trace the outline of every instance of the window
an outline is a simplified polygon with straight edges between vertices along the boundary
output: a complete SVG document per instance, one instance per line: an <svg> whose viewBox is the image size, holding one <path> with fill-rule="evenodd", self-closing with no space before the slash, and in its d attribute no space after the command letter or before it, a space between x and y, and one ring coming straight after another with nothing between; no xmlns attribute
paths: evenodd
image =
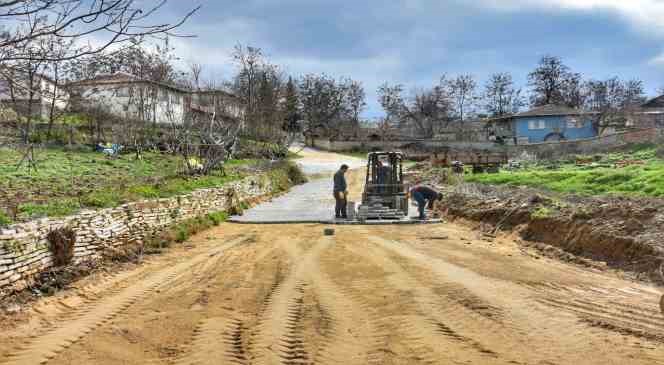
<svg viewBox="0 0 664 365"><path fill-rule="evenodd" d="M567 121L567 128L574 129L572 128L577 128L577 119L573 118L568 118Z"/></svg>
<svg viewBox="0 0 664 365"><path fill-rule="evenodd" d="M180 105L181 103L181 99L180 95L176 94L173 94L171 97L171 99L172 103L176 105Z"/></svg>
<svg viewBox="0 0 664 365"><path fill-rule="evenodd" d="M537 130L546 129L546 121L544 120L530 120L528 123L528 129L531 130Z"/></svg>
<svg viewBox="0 0 664 365"><path fill-rule="evenodd" d="M160 94L161 99L160 97L161 102L165 102L168 103L169 99L169 95L168 91L164 90L162 90Z"/></svg>
<svg viewBox="0 0 664 365"><path fill-rule="evenodd" d="M571 117L570 117L566 119L567 124L567 128L569 129L573 129L584 128L585 125L585 121L579 118Z"/></svg>
<svg viewBox="0 0 664 365"><path fill-rule="evenodd" d="M116 96L119 97L128 97L129 95L129 89L125 87L120 87L116 89Z"/></svg>

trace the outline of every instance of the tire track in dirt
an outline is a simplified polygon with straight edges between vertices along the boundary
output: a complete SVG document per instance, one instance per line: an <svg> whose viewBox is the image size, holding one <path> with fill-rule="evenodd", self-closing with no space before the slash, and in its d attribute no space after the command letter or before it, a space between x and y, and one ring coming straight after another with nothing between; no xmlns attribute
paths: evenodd
<svg viewBox="0 0 664 365"><path fill-rule="evenodd" d="M45 363L98 327L107 323L116 316L144 297L156 290L167 285L196 266L202 264L212 256L220 255L225 250L243 241L246 238L239 238L225 244L220 247L216 247L183 262L177 263L126 287L113 290L105 297L94 303L83 306L70 317L42 333L35 335L12 353L0 360L1 364L41 364Z"/></svg>
<svg viewBox="0 0 664 365"><path fill-rule="evenodd" d="M308 265L314 262L319 251L315 247L302 255L292 242L285 242L281 240L276 243L281 243L291 257L300 256L294 267L283 279L275 283L265 301L264 306L259 315L258 323L249 342L250 362L262 364L291 363L305 363L310 362L309 355L304 348L304 340L301 334L302 305L304 294L304 286L303 277Z"/></svg>
<svg viewBox="0 0 664 365"><path fill-rule="evenodd" d="M485 364L492 363L505 363L506 359L500 359L497 353L488 347L459 331L463 320L470 311L459 305L450 309L449 303L440 303L438 295L402 269L399 264L390 259L383 250L373 246L359 248L350 245L346 247L354 254L365 258L367 262L386 271L387 275L384 280L373 280L355 287L359 296L365 296L372 291L393 298L394 303L384 303L386 307L397 305L397 308L385 308L378 310L393 314L380 316L378 320L391 334L387 335L387 341L393 348L395 341L401 342L414 363L434 364L451 363L462 360ZM487 332L493 331L493 325L486 319L483 328ZM368 305L373 305L366 297L362 299ZM381 360L391 357L389 353L383 355Z"/></svg>
<svg viewBox="0 0 664 365"><path fill-rule="evenodd" d="M319 310L323 315L324 320L329 323L329 327L317 349L314 363L327 364L366 364L369 360L368 356L376 346L375 339L379 336L368 315L369 311L352 299L347 290L336 285L331 279L328 274L321 269L321 265L316 265L308 273L319 304ZM327 236L321 238L321 250L329 252L328 248L336 243L334 238ZM328 267L340 263L330 255L326 255L319 260Z"/></svg>
<svg viewBox="0 0 664 365"><path fill-rule="evenodd" d="M532 288L542 295L537 301L546 305L573 313L589 325L636 337L658 342L664 344L664 318L657 310L657 297L651 292L636 290L609 288L601 288L585 286L563 287L552 285L539 285Z"/></svg>
<svg viewBox="0 0 664 365"><path fill-rule="evenodd" d="M225 363L232 364L249 364L250 340L256 316L264 311L271 301L271 297L284 279L284 257L285 253L271 245L255 245L251 248L243 244L235 246L224 255L224 261L220 266L223 270L216 272L200 273L205 276L214 275L216 281L210 289L210 299L204 312L204 318L197 325L191 338L191 344L175 363L186 365L200 365ZM251 262L252 269L241 268L246 262ZM193 287L197 286L194 282Z"/></svg>
<svg viewBox="0 0 664 365"><path fill-rule="evenodd" d="M504 312L500 325L488 331L482 330L484 322L469 319L473 316L465 315L457 318L461 319L459 332L467 331L469 337L479 339L484 343L492 345L491 351L529 362L546 361L556 363L580 362L585 363L604 363L621 359L632 362L650 363L648 352L640 348L626 346L620 336L613 336L603 330L594 330L587 325L574 320L569 317L562 316L553 308L540 305L531 292L522 287L498 280L489 279L471 271L419 252L407 243L371 236L370 240L383 250L414 264L410 268L416 272L427 271L433 274L432 279L447 281L465 286L473 293L493 303ZM601 348L612 342L616 344L590 358L580 355L594 349ZM527 347L532 351L522 351Z"/></svg>
<svg viewBox="0 0 664 365"><path fill-rule="evenodd" d="M282 247L296 263L292 271L275 290L259 322L258 329L252 343L252 354L251 363L264 364L280 363L285 364L340 364L367 364L366 358L371 337L367 317L344 292L338 288L320 268L320 257L335 243L332 237L313 236L315 242L311 248L303 250L299 246L307 246L305 241L308 237L300 238L299 245L284 241L280 242Z"/></svg>
<svg viewBox="0 0 664 365"><path fill-rule="evenodd" d="M220 359L224 359L224 363L245 365L249 364L246 352L243 343L243 337L246 329L240 319L216 318L210 318L205 320L196 328L193 339L193 344L191 348L192 354L185 359L176 361L176 365L193 365L220 364Z"/></svg>

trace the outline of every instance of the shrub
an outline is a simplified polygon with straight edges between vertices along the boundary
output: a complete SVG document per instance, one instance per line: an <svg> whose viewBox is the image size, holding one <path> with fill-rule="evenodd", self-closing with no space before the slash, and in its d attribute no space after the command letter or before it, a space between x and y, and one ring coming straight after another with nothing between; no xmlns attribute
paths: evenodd
<svg viewBox="0 0 664 365"><path fill-rule="evenodd" d="M64 266L70 263L74 256L74 248L76 240L75 232L70 228L63 227L53 230L47 234L47 239L50 244L50 250L54 257L54 264L57 266Z"/></svg>
<svg viewBox="0 0 664 365"><path fill-rule="evenodd" d="M541 219L550 218L553 214L553 210L547 207L541 206L531 213L531 219Z"/></svg>
<svg viewBox="0 0 664 365"><path fill-rule="evenodd" d="M211 221L214 226L217 226L224 222L228 219L228 213L224 212L217 212L215 213L211 213L207 215L208 219Z"/></svg>
<svg viewBox="0 0 664 365"><path fill-rule="evenodd" d="M2 211L0 211L0 227L7 226L14 222L12 220L9 216L8 216Z"/></svg>
<svg viewBox="0 0 664 365"><path fill-rule="evenodd" d="M90 207L103 208L108 208L113 207L119 205L122 200L118 192L109 190L102 190L88 194L82 198L82 202L84 206Z"/></svg>
<svg viewBox="0 0 664 365"><path fill-rule="evenodd" d="M174 238L176 242L181 243L185 242L189 237L189 233L188 229L184 226L179 226L176 231L175 236L175 238Z"/></svg>
<svg viewBox="0 0 664 365"><path fill-rule="evenodd" d="M288 161L286 164L286 173L288 177L292 184L297 185L303 184L308 181L306 176L300 167L295 163Z"/></svg>

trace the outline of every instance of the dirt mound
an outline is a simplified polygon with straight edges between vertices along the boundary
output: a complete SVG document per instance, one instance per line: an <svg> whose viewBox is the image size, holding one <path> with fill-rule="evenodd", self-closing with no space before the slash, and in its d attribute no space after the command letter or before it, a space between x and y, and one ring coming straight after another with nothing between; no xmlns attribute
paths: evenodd
<svg viewBox="0 0 664 365"><path fill-rule="evenodd" d="M637 273L637 277L663 281L658 269L664 262L664 200L648 198L563 196L530 188L468 184L460 184L455 186L442 186L441 189L447 192L445 201L438 206L442 214L450 219L461 218L492 225L495 230L517 230L523 240L548 244L580 257L604 262L610 266ZM422 173L426 182L428 176Z"/></svg>

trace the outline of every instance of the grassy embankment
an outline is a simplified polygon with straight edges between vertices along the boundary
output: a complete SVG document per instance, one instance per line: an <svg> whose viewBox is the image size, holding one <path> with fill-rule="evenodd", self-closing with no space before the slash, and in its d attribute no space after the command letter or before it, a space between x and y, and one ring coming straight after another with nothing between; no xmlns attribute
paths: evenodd
<svg viewBox="0 0 664 365"><path fill-rule="evenodd" d="M591 156L580 158L590 163L577 164L575 159L546 164L533 164L516 171L502 171L496 174L479 174L466 176L465 181L497 185L526 186L546 189L557 192L584 195L604 195L608 194L634 196L664 197L664 159L658 157L657 148L649 146L634 149L628 152ZM627 166L621 167L623 162L627 162Z"/></svg>
<svg viewBox="0 0 664 365"><path fill-rule="evenodd" d="M84 208L102 208L113 207L126 202L149 198L163 198L190 192L197 189L215 187L240 179L251 173L251 167L256 164L257 160L231 160L226 163L224 172L217 171L208 176L194 177L184 177L178 173L181 168L181 159L175 156L156 153L144 153L142 160L135 160L134 155L122 155L117 158L109 158L100 153L83 150L68 151L63 148L36 150L37 170L30 170L25 167L17 169L16 165L22 157L19 152L9 149L0 149L0 225L23 220L46 216L66 216Z"/></svg>

